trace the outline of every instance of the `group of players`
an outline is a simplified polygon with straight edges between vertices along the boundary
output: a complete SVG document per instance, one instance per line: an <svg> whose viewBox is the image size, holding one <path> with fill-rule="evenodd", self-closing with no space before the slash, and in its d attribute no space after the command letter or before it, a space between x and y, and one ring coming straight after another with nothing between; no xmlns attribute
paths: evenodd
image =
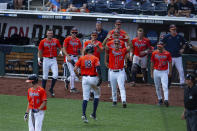
<svg viewBox="0 0 197 131"><path fill-rule="evenodd" d="M178 70L180 78L180 83L184 85L184 76L181 53L183 53L186 44L186 40L176 32L176 26L171 24L169 30L170 34L166 35L163 39L159 41L155 50L152 49L149 39L144 37L144 31L142 28L138 28L137 33L137 37L130 41L128 34L123 30L121 28L121 20L116 20L114 29L109 32L103 41L98 41L98 35L102 32L94 31L91 34L91 39L82 44L77 36L78 30L74 27L71 31L71 35L65 38L64 43L62 48L58 39L53 38L53 30L48 30L46 35L48 36L40 42L38 50L38 65L42 64L43 70L42 89L37 84L38 78L34 75L29 77L27 82L33 83L33 87L28 90L28 98L29 104L25 116L25 120L30 111L29 120L29 130L37 128L41 130L41 125L32 120L37 120L34 117L38 117L42 122L44 113L39 110L46 110L46 94L45 90L49 71L51 69L53 74L51 84L49 91L52 97L55 97L54 87L58 77L57 52L58 47L60 51L65 57L65 62L70 74L69 79L67 76L66 80L70 85L70 92L78 92L75 86L75 79L82 79L82 86L83 96L82 111L83 109L82 117L83 121L87 123L86 110L87 104L90 98L90 92L94 92L93 113L89 116L96 120L96 112L99 101L100 93L100 86L102 82L100 62L100 54L105 48L105 64L108 69L108 79L109 79L112 92L112 105L117 106L117 89L119 89L123 108L127 108L126 99L125 82L126 78L125 67L126 60L129 59L132 63L131 71L132 75L132 86L136 85L136 75L140 67L143 76L143 80L146 81L147 77L147 65L148 55L152 53L151 60L151 77L154 79L156 91L158 98L158 104L162 105L163 103L161 91L161 84L164 92L164 103L167 108L169 106L168 97L168 88L169 84L168 80L171 76L172 72L172 66L175 65ZM32 117L32 114L38 113L39 111L41 115L36 115ZM96 22L101 26L102 22ZM43 58L43 62L41 62L41 58Z"/></svg>

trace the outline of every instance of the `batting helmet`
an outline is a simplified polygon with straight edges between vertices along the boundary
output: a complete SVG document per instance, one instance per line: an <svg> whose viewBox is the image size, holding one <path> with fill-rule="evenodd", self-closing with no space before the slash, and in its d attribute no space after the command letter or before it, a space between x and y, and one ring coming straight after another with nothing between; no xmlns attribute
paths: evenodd
<svg viewBox="0 0 197 131"><path fill-rule="evenodd" d="M94 51L94 46L90 44L85 48L85 52L88 53L93 53Z"/></svg>
<svg viewBox="0 0 197 131"><path fill-rule="evenodd" d="M194 75L189 73L189 74L186 75L186 80L192 80L190 81L195 82L195 76Z"/></svg>
<svg viewBox="0 0 197 131"><path fill-rule="evenodd" d="M29 75L27 80L25 81L29 83L32 82L32 84L34 84L38 83L38 76L35 74L31 74L33 75Z"/></svg>

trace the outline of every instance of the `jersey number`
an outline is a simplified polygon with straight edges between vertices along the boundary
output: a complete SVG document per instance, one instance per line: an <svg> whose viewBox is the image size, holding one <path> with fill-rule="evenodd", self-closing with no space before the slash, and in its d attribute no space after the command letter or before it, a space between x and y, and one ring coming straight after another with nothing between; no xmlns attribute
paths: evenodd
<svg viewBox="0 0 197 131"><path fill-rule="evenodd" d="M85 68L91 68L92 66L92 62L90 60L86 60L85 63Z"/></svg>

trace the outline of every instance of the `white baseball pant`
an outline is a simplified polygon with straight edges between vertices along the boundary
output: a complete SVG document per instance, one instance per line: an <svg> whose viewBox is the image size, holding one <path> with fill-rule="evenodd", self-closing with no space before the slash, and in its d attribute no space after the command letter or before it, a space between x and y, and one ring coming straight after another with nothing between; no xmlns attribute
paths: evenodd
<svg viewBox="0 0 197 131"><path fill-rule="evenodd" d="M99 78L95 76L96 77L87 76L83 76L82 79L82 84L83 96L83 100L85 100L89 101L90 94L90 90L93 89L94 97L95 98L99 98L100 96L100 89L101 88L97 87L97 85Z"/></svg>
<svg viewBox="0 0 197 131"><path fill-rule="evenodd" d="M138 65L142 68L147 68L147 55L143 57L141 57L134 55L133 60L133 65L134 63Z"/></svg>
<svg viewBox="0 0 197 131"><path fill-rule="evenodd" d="M41 110L37 113L34 113L32 114L32 110L30 108L29 113L29 120L28 121L29 131L42 131L42 127L44 116L44 112L45 111ZM33 115L34 119L32 122L32 115Z"/></svg>
<svg viewBox="0 0 197 131"><path fill-rule="evenodd" d="M157 95L158 99L158 100L162 99L161 88L161 84L163 89L164 95L164 100L168 100L168 70L162 70L164 71L157 70L155 69L153 73L154 81Z"/></svg>
<svg viewBox="0 0 197 131"><path fill-rule="evenodd" d="M125 73L124 69L120 69L122 70L119 70L119 72L114 72L113 70L109 70L110 76L110 81L112 92L112 98L113 102L117 102L117 82L119 87L122 103L124 100L126 103L126 98L125 83Z"/></svg>
<svg viewBox="0 0 197 131"><path fill-rule="evenodd" d="M76 75L74 71L74 66L69 62L68 61L66 56L66 61L70 74L70 88L73 89L75 88L74 84ZM74 60L75 64L77 62L78 58L77 56L75 57L72 55L70 55L71 60Z"/></svg>
<svg viewBox="0 0 197 131"><path fill-rule="evenodd" d="M178 58L173 57L172 60L172 68L175 64L176 69L178 70L179 76L180 84L184 84L185 82L184 72L183 68L182 57L176 57Z"/></svg>
<svg viewBox="0 0 197 131"><path fill-rule="evenodd" d="M52 59L45 57L43 59L43 79L46 80L48 79L48 74L50 69L51 69L53 74L52 75L53 78L56 79L58 78L58 66L57 62L56 57L53 57Z"/></svg>

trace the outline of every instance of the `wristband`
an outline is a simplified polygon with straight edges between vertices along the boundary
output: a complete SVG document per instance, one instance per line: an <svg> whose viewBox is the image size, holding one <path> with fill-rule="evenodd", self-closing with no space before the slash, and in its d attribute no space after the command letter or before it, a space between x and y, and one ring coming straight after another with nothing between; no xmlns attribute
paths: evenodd
<svg viewBox="0 0 197 131"><path fill-rule="evenodd" d="M38 57L38 62L40 62L40 57Z"/></svg>

